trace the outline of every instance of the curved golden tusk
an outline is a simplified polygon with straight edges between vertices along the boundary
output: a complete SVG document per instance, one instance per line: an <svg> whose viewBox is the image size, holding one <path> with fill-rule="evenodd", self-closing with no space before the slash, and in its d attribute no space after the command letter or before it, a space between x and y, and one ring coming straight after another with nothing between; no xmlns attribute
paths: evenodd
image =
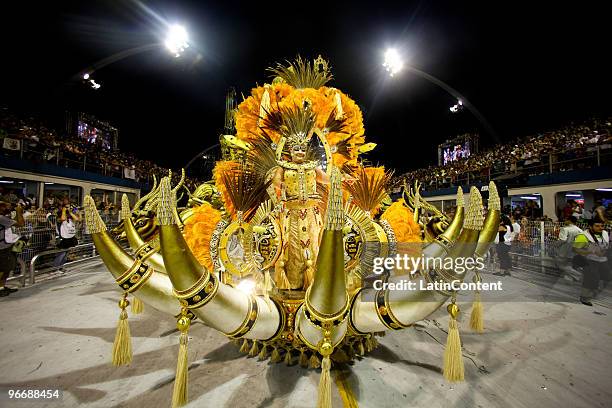
<svg viewBox="0 0 612 408"><path fill-rule="evenodd" d="M172 190L174 195L176 196L176 194L184 184L186 174L184 168L182 168L181 171L181 177L178 183ZM180 225L184 225L180 216L179 215L178 210L175 205L174 208L175 218ZM182 193L180 197L174 202L179 202L183 195Z"/></svg>
<svg viewBox="0 0 612 408"><path fill-rule="evenodd" d="M183 167L181 170L181 177L178 183L172 190L175 194L177 193L180 188L184 185L185 178L186 176L185 170Z"/></svg>
<svg viewBox="0 0 612 408"><path fill-rule="evenodd" d="M153 195L157 188L157 179L155 175L153 173L153 185L150 191L138 200L134 206L134 212L137 212L144 203Z"/></svg>
<svg viewBox="0 0 612 408"><path fill-rule="evenodd" d="M478 237L483 227L483 210L482 197L479 191L476 187L472 187L470 191L470 201L462 229L453 246L449 254L449 256L453 258L460 257L469 257L473 255L478 241Z"/></svg>
<svg viewBox="0 0 612 408"><path fill-rule="evenodd" d="M448 255L450 244L454 242L460 234L463 224L465 216L465 211L464 206L465 204L463 191L460 186L457 191L456 206L456 212L448 228L441 234L430 244L423 249L423 253L425 257L439 257Z"/></svg>
<svg viewBox="0 0 612 408"><path fill-rule="evenodd" d="M488 212L484 224L483 230L478 238L478 243L475 252L476 255L483 258L487 252L490 245L494 240L499 228L501 213L501 206L499 194L495 184L491 181L489 184Z"/></svg>
<svg viewBox="0 0 612 408"><path fill-rule="evenodd" d="M135 227L131 218L131 213L129 209L129 202L125 193L122 198L122 203L121 214L123 221L125 235L132 250L136 252L147 243L139 234ZM147 262L158 272L166 274L166 270L161 253L157 250L147 258Z"/></svg>
<svg viewBox="0 0 612 408"><path fill-rule="evenodd" d="M457 191L456 206L456 211L452 221L448 227L440 236L441 239L448 242L453 242L458 236L461 230L463 224L465 212L464 209L464 196L463 191L460 186Z"/></svg>
<svg viewBox="0 0 612 408"><path fill-rule="evenodd" d="M307 290L303 306L297 314L296 329L296 335L303 339L307 345L316 345L327 337L332 346L341 341L346 332L346 323L344 318L348 312L349 298L346 287L346 275L344 269L343 228L345 219L342 200L341 177L339 171L334 167L331 172L330 183L330 188L326 213L326 222L318 252L315 275L311 287ZM326 322L330 323L328 336L325 336L321 328ZM312 322L322 323L320 326Z"/></svg>
<svg viewBox="0 0 612 408"><path fill-rule="evenodd" d="M85 207L86 223L89 232L100 256L107 268L116 279L123 275L135 265L135 260L124 251L113 239L107 231L104 223L97 212L94 201L90 196L86 196L84 200ZM149 305L163 312L176 316L180 311L180 306L173 295L171 282L167 276L153 270L149 277L137 290L138 297Z"/></svg>
<svg viewBox="0 0 612 408"><path fill-rule="evenodd" d="M357 293L353 300L350 318L352 329L360 333L368 333L392 329L397 330L405 328L417 321L422 320L435 311L448 299L449 294L432 290L418 290L432 280L427 273L427 271L423 271L418 278L412 281L416 285L414 290L385 290L365 289ZM473 255L483 223L482 210L482 198L477 189L472 188L470 195L470 203L468 207L463 228L453 244L446 258L468 257ZM444 277L441 273L435 280L441 279L445 281L462 280L468 270L460 273L452 271L444 271ZM388 282L396 284L406 278L400 276L389 277ZM436 246L435 241L427 246ZM435 251L426 251L427 247L422 251L431 253Z"/></svg>
<svg viewBox="0 0 612 408"><path fill-rule="evenodd" d="M249 295L222 283L196 260L184 239L175 219L175 195L170 186L170 178L164 177L160 183L160 198L157 215L160 225L160 239L161 251L168 275L174 288L175 293L189 309L207 325L234 338L242 337L260 339L272 338L278 331L281 321L281 315L276 304L267 303L265 299Z"/></svg>

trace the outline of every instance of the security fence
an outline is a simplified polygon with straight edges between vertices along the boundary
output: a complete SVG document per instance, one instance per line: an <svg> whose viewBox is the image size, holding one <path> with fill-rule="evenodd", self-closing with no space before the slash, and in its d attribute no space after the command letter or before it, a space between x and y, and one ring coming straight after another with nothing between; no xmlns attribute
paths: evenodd
<svg viewBox="0 0 612 408"><path fill-rule="evenodd" d="M520 267L535 271L540 270L550 272L556 269L556 261L558 261L558 252L562 241L559 240L559 233L564 226L563 222L545 221L528 221L521 223L521 231L514 236L511 248L510 253L514 260ZM589 227L585 221L579 221L578 226L583 230ZM608 223L604 227L610 234L612 231L612 224Z"/></svg>
<svg viewBox="0 0 612 408"><path fill-rule="evenodd" d="M59 226L57 222L57 216L53 213L36 212L24 217L25 225L21 227L13 227L13 231L28 242L18 256L18 264L15 271L10 275L9 280L20 280L23 286L26 280L24 273L29 271L33 258L38 272L45 272L54 271L58 268L55 264L56 260L64 251L57 247L60 241L59 232ZM81 221L75 222L76 237L79 245L67 250L66 263L84 260L95 256L95 251L93 247L91 236L86 229L86 225L82 214ZM100 214L108 229L114 228L119 222L119 216L115 214ZM34 270L30 277L30 283L33 283Z"/></svg>

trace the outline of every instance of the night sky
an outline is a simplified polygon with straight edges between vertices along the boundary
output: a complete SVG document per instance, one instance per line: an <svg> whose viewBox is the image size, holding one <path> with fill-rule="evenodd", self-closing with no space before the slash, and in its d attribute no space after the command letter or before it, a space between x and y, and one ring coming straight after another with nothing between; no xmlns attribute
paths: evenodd
<svg viewBox="0 0 612 408"><path fill-rule="evenodd" d="M25 2L10 10L2 5L2 77L0 104L18 112L31 112L61 128L65 110L88 112L113 123L120 131L119 147L165 166L181 167L202 149L215 144L223 127L225 95L230 86L247 96L252 86L270 79L264 69L276 62L299 55L315 58L319 53L330 60L335 80L330 84L353 96L364 112L367 139L380 144L368 158L401 172L435 163L437 143L465 131L481 132L481 145L548 130L573 120L612 115L610 70L607 56L610 50L609 15L596 5L560 5L556 2L534 6L533 2L450 2L352 3L293 1L283 4L167 0L138 2L131 1ZM95 72L92 77L103 85L97 92L78 81L79 74L96 62L121 51L161 41L165 23L184 23L189 33L192 46L183 58L175 59L160 47L120 60ZM448 109L457 101L441 88L408 71L388 79L382 68L383 52L391 45L402 51L408 63L438 78L462 93L482 114L496 134L488 133L468 110L453 115Z"/></svg>

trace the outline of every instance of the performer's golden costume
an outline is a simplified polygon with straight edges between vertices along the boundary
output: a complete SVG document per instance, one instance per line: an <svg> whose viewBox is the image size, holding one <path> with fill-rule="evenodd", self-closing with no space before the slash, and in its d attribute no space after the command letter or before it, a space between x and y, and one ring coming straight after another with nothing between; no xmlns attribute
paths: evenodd
<svg viewBox="0 0 612 408"><path fill-rule="evenodd" d="M362 115L354 101L337 89L325 86L331 78L327 62L319 58L313 62L301 60L271 69L275 76L272 83L254 89L235 111L236 135L222 135L224 159L216 164L213 181L189 194L189 208L177 209L177 194L183 182L173 188L167 176L131 211L126 197L122 211L123 223L115 234L126 238L133 253L127 254L106 230L90 196L85 199L87 225L100 256L124 293L113 353L113 364L128 364L132 359L127 317L128 295L133 293L137 311L145 303L178 319L177 326L181 333L173 407L187 403L187 345L190 322L196 318L241 345L240 352L272 361L321 368L318 407L331 407L331 362L345 362L370 351L378 345L374 336L388 330L402 330L439 309L450 297L448 341L444 358L444 377L451 382L463 380L463 362L456 318L459 311L455 292L377 290L361 284L372 271L372 259L400 254L404 243L423 244L416 252L426 258L454 258L484 255L499 226L500 205L495 184L489 185L489 210L485 219L479 189L471 188L469 205L465 206L460 188L457 197L457 211L451 221L421 200L417 187L406 195L406 199L385 206L390 176L383 168L367 167L358 157L374 147L365 143ZM464 281L467 271L425 268L410 276L418 288L434 282ZM482 308L477 294L470 324L471 329L482 332ZM391 269L381 277L391 283L406 279ZM419 215L423 210L434 215L424 223Z"/></svg>

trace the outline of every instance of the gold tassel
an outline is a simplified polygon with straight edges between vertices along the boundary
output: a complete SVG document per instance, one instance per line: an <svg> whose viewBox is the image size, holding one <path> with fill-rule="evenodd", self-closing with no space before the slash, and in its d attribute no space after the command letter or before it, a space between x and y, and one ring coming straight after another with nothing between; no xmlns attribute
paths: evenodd
<svg viewBox="0 0 612 408"><path fill-rule="evenodd" d="M266 359L268 355L267 350L267 345L264 344L258 356L258 360L261 361L265 360Z"/></svg>
<svg viewBox="0 0 612 408"><path fill-rule="evenodd" d="M372 343L372 350L376 349L377 346L378 348L378 340L376 340L376 337L372 336L370 339L370 340Z"/></svg>
<svg viewBox="0 0 612 408"><path fill-rule="evenodd" d="M268 301L269 303L269 294L272 290L273 289L271 276L268 270L267 269L264 275L264 297L267 303Z"/></svg>
<svg viewBox="0 0 612 408"><path fill-rule="evenodd" d="M483 310L483 306L481 300L481 296L479 291L476 291L474 297L472 309L470 317L470 328L476 332L481 333L484 331Z"/></svg>
<svg viewBox="0 0 612 408"><path fill-rule="evenodd" d="M365 346L366 350L368 353L372 351L373 349L372 339L371 336L367 336L365 340Z"/></svg>
<svg viewBox="0 0 612 408"><path fill-rule="evenodd" d="M274 348L271 355L270 361L273 363L277 363L281 361L281 357L279 352L277 348L275 346Z"/></svg>
<svg viewBox="0 0 612 408"><path fill-rule="evenodd" d="M459 312L459 307L453 302L447 306L447 310L450 316L449 323L449 327L444 359L443 376L450 382L459 382L464 380L464 367L461 344L456 318Z"/></svg>
<svg viewBox="0 0 612 408"><path fill-rule="evenodd" d="M363 356L365 355L365 351L363 342L359 340L357 342L357 354L361 356Z"/></svg>
<svg viewBox="0 0 612 408"><path fill-rule="evenodd" d="M317 408L331 408L331 377L330 373L331 365L331 361L329 356L325 356L322 361L321 368L322 368L318 391Z"/></svg>
<svg viewBox="0 0 612 408"><path fill-rule="evenodd" d="M132 362L132 352L130 331L128 321L128 315L126 309L130 303L127 299L128 294L125 292L122 299L119 302L119 307L121 308L120 317L118 322L116 334L113 345L112 356L112 364L116 366L127 365Z"/></svg>
<svg viewBox="0 0 612 408"><path fill-rule="evenodd" d="M351 344L348 344L348 348L347 352L348 356L351 360L355 358L355 353L356 355L353 345L353 343L349 343Z"/></svg>
<svg viewBox="0 0 612 408"><path fill-rule="evenodd" d="M140 314L143 312L144 308L144 303L138 298L134 296L133 295L133 300L131 306L131 310L133 314Z"/></svg>
<svg viewBox="0 0 612 408"><path fill-rule="evenodd" d="M180 331L180 342L177 365L174 385L172 399L172 408L183 407L188 401L188 391L187 387L188 381L188 362L187 355L188 331L192 320L187 315L187 309L183 308L181 314L182 314L177 321L177 327Z"/></svg>
<svg viewBox="0 0 612 408"><path fill-rule="evenodd" d="M249 356L252 357L254 357L258 355L259 353L258 341L254 340L253 343L253 344L249 352Z"/></svg>
<svg viewBox="0 0 612 408"><path fill-rule="evenodd" d="M314 271L313 262L311 259L307 259L306 262L306 268L304 272L303 279L303 288L306 289L310 286L314 279Z"/></svg>
<svg viewBox="0 0 612 408"><path fill-rule="evenodd" d="M285 262L281 259L278 266L275 271L275 280L276 284L279 289L291 289L291 285L286 274L285 267Z"/></svg>
<svg viewBox="0 0 612 408"><path fill-rule="evenodd" d="M316 369L321 367L321 363L318 357L316 352L314 353L313 353L309 360L310 369L311 368L312 368Z"/></svg>
<svg viewBox="0 0 612 408"><path fill-rule="evenodd" d="M246 339L244 339L243 343L240 349L239 348L239 352L246 354L249 353L249 347L248 340Z"/></svg>
<svg viewBox="0 0 612 408"><path fill-rule="evenodd" d="M290 350L287 350L286 354L285 355L284 362L287 366L291 366L292 364L292 355Z"/></svg>
<svg viewBox="0 0 612 408"><path fill-rule="evenodd" d="M307 355L303 349L300 352L299 361L299 365L305 368L307 368L309 363Z"/></svg>
<svg viewBox="0 0 612 408"><path fill-rule="evenodd" d="M262 96L262 98L260 104L260 111L259 115L260 119L258 120L262 120L270 111L270 102L269 85L265 83L264 88L265 90Z"/></svg>
<svg viewBox="0 0 612 408"><path fill-rule="evenodd" d="M340 120L343 118L344 114L340 95L337 91L334 96L335 108L336 108L335 117L336 120Z"/></svg>

